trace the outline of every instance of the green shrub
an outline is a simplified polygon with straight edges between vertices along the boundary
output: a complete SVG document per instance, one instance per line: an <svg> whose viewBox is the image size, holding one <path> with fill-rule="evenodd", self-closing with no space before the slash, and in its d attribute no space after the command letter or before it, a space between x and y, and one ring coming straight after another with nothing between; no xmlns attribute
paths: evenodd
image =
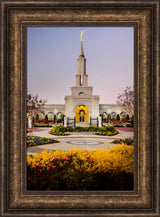
<svg viewBox="0 0 160 217"><path fill-rule="evenodd" d="M124 127L124 125L122 124L113 124L114 127Z"/></svg>
<svg viewBox="0 0 160 217"><path fill-rule="evenodd" d="M134 126L130 123L126 124L126 127L132 127Z"/></svg>
<svg viewBox="0 0 160 217"><path fill-rule="evenodd" d="M112 136L118 134L118 131L114 131L114 132L109 131L107 132L100 132L95 134L97 135L108 136Z"/></svg>
<svg viewBox="0 0 160 217"><path fill-rule="evenodd" d="M50 124L45 124L35 123L34 126L37 127L52 127L54 125Z"/></svg>
<svg viewBox="0 0 160 217"><path fill-rule="evenodd" d="M80 126L74 127L67 127L55 125L56 126L53 126L51 130L48 132L54 135L58 135L57 136L61 135L65 135L65 132L106 132L104 133L111 132L116 132L117 135L118 131L117 132L114 126L113 126L95 127L97 126L81 127Z"/></svg>
<svg viewBox="0 0 160 217"><path fill-rule="evenodd" d="M66 129L68 129L65 131L69 132L73 132L74 130L74 128L73 127L69 127L69 125Z"/></svg>
<svg viewBox="0 0 160 217"><path fill-rule="evenodd" d="M51 134L59 136L64 135L65 135L65 132L67 132L67 128L66 128L63 126L62 126L57 125L53 126L49 132Z"/></svg>

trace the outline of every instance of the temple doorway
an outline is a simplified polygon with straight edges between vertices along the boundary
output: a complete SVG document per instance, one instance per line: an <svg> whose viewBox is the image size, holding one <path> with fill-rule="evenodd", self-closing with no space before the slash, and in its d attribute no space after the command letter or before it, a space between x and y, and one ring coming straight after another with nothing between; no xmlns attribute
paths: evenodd
<svg viewBox="0 0 160 217"><path fill-rule="evenodd" d="M81 105L77 107L75 112L76 122L88 122L89 120L89 112L87 107L83 105Z"/></svg>

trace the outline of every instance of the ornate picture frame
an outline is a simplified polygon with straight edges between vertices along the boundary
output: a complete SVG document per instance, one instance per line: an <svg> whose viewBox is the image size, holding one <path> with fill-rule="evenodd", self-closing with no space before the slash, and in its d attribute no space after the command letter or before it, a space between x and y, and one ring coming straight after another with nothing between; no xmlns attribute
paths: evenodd
<svg viewBox="0 0 160 217"><path fill-rule="evenodd" d="M114 2L106 1L46 1L1 1L1 81L1 167L1 172L2 176L1 185L1 216L98 216L160 216L159 195L159 104L159 0L144 1L118 1ZM134 75L135 101L135 124L134 128L135 144L135 152L134 191L127 192L107 191L101 191L83 192L75 191L71 192L63 191L43 191L26 191L26 150L25 146L26 142L26 94L27 90L26 57L26 30L27 26L48 26L130 26L134 27Z"/></svg>

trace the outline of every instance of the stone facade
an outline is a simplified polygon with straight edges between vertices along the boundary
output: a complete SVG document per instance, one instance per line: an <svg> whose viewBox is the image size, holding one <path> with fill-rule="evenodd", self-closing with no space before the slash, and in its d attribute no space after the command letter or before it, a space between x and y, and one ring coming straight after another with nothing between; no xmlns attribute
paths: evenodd
<svg viewBox="0 0 160 217"><path fill-rule="evenodd" d="M90 113L90 116L93 117L98 117L98 116L104 114L102 113L110 114L115 113L121 115L122 111L119 105L113 104L99 104L99 108L96 110L99 110L99 113L97 113L97 116L95 115L96 116L92 116L92 113ZM53 115L55 115L59 113L61 113L66 116L66 111L65 113L66 108L65 104L47 104L43 106L44 115L48 115L49 113L53 113ZM88 102L87 97L84 102L83 100L84 100L84 97L83 99L82 101L78 101L76 105L70 108L73 111L70 113L72 118L75 117L75 111L77 106L84 104L87 106L90 112L92 111L90 104ZM97 103L96 104L97 106Z"/></svg>

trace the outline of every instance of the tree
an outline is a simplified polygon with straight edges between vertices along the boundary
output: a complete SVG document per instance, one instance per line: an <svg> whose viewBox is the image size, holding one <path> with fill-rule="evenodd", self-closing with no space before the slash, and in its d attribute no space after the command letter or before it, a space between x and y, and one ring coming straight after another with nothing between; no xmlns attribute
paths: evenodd
<svg viewBox="0 0 160 217"><path fill-rule="evenodd" d="M36 117L38 113L43 112L42 106L48 101L46 100L38 99L38 95L37 94L34 96L31 94L27 94L27 113L32 113L30 114L34 117Z"/></svg>
<svg viewBox="0 0 160 217"><path fill-rule="evenodd" d="M117 102L116 100L117 104L118 104L122 107L122 111L127 114L129 114L130 117L134 115L134 90L129 86L128 88L127 86L123 93L119 94L117 98Z"/></svg>

